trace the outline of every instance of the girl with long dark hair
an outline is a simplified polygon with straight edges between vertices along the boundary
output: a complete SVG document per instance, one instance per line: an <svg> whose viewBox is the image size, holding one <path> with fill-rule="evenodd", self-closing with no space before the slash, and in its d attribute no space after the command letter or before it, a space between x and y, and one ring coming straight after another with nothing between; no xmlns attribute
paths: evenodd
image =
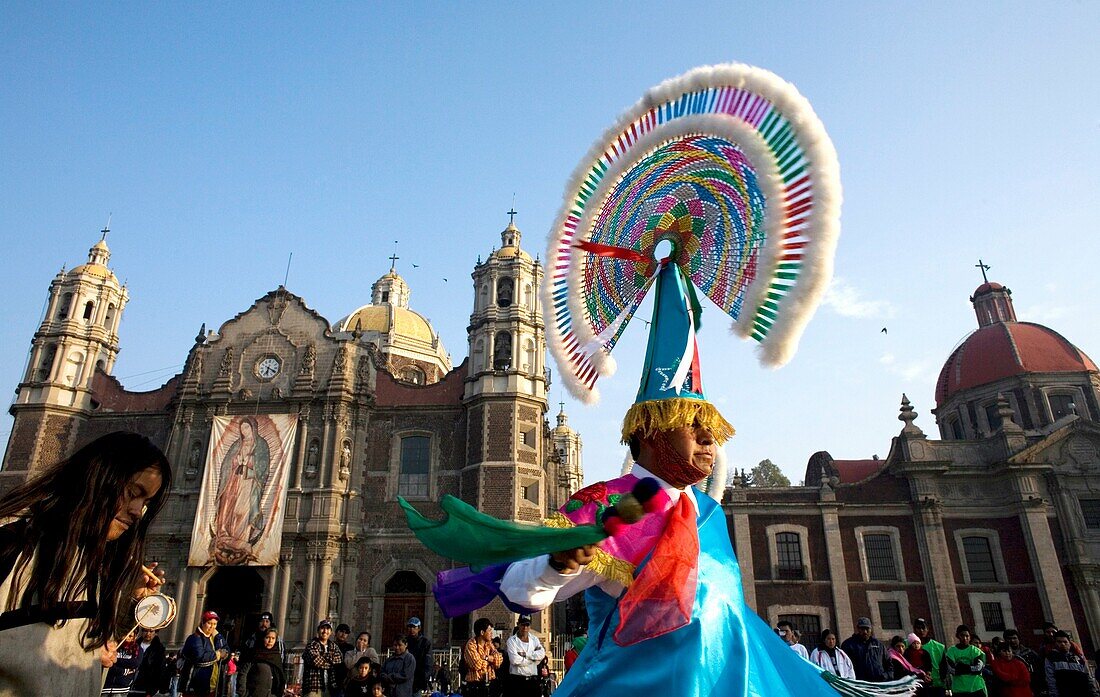
<svg viewBox="0 0 1100 697"><path fill-rule="evenodd" d="M113 665L116 638L131 627L133 602L156 590L161 583L142 570L147 530L166 499L172 477L170 465L161 450L144 436L126 431L101 436L0 499L0 694L88 695L100 692L102 667Z"/></svg>

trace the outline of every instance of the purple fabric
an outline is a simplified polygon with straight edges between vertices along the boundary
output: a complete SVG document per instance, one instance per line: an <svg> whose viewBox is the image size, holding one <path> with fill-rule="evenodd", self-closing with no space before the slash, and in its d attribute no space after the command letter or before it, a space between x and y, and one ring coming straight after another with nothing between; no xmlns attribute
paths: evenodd
<svg viewBox="0 0 1100 697"><path fill-rule="evenodd" d="M531 614L535 611L509 601L500 590L500 583L510 563L502 563L486 567L476 573L467 566L439 572L433 589L433 593L441 610L445 617L451 618L472 612L485 606L498 596L510 611L521 614Z"/></svg>

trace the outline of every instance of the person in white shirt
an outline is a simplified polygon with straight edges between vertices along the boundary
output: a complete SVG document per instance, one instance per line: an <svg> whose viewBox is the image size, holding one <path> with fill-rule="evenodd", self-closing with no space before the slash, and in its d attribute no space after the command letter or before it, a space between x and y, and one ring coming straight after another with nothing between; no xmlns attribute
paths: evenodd
<svg viewBox="0 0 1100 697"><path fill-rule="evenodd" d="M846 653L838 647L836 634L830 629L826 629L821 632L818 647L812 652L810 660L830 672L843 678L856 679L853 663Z"/></svg>
<svg viewBox="0 0 1100 697"><path fill-rule="evenodd" d="M797 637L793 625L788 621L784 620L778 622L776 631L779 636L800 656L804 659L809 660L809 654L806 648L802 644L797 642Z"/></svg>
<svg viewBox="0 0 1100 697"><path fill-rule="evenodd" d="M512 697L540 697L541 692L538 665L546 654L545 650L537 636L530 632L531 619L530 615L520 615L516 633L507 640L505 648L509 661L508 694Z"/></svg>

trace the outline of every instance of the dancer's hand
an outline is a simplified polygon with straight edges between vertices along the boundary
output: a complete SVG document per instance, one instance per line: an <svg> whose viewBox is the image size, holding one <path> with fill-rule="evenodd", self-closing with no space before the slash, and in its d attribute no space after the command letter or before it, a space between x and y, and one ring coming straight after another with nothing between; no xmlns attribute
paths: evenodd
<svg viewBox="0 0 1100 697"><path fill-rule="evenodd" d="M139 600L150 595L158 593L160 586L165 582L165 573L161 570L157 568L158 562L153 562L143 568L143 574L136 587L133 596L134 600Z"/></svg>
<svg viewBox="0 0 1100 697"><path fill-rule="evenodd" d="M554 570L566 575L578 573L583 565L587 565L595 558L596 550L596 545L586 545L580 547L551 554L549 564Z"/></svg>

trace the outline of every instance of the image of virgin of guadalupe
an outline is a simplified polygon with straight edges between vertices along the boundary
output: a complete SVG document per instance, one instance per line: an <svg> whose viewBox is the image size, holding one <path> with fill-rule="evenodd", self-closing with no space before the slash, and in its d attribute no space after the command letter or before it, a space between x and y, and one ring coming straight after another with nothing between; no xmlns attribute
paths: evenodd
<svg viewBox="0 0 1100 697"><path fill-rule="evenodd" d="M263 535L266 525L264 513L261 508L261 500L268 481L271 468L270 446L259 434L257 419L246 415L237 419L229 428L237 428L239 438L231 443L220 468L220 481L215 518L212 529L211 554L218 565L243 565L254 559L253 546Z"/></svg>

